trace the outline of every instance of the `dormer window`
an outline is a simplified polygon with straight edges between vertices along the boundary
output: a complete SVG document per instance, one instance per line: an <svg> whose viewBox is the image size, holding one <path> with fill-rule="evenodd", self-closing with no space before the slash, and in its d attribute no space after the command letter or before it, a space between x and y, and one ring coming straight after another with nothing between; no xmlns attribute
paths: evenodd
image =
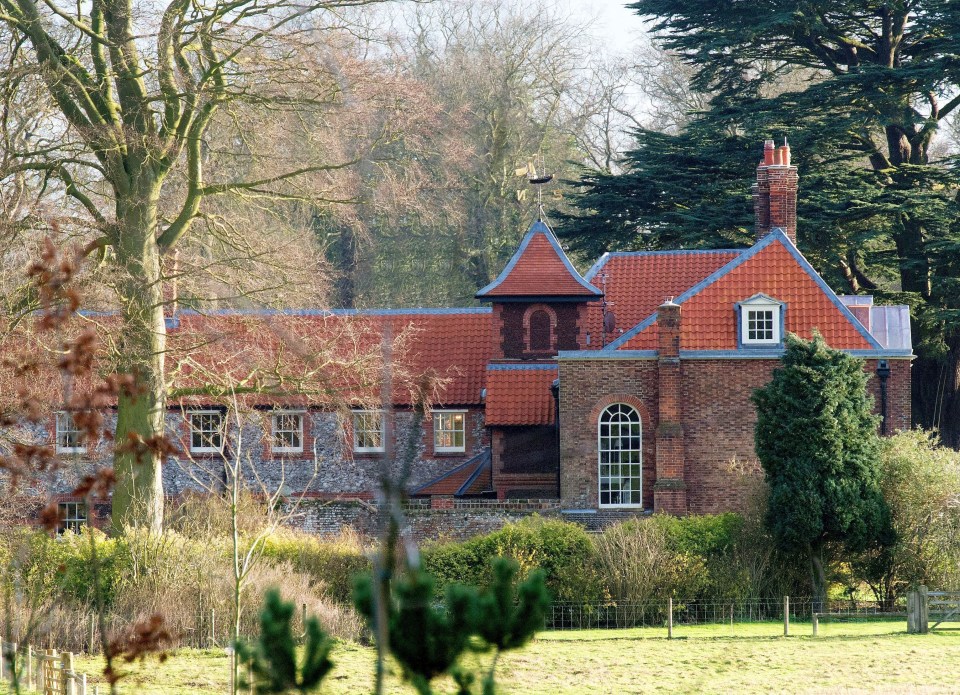
<svg viewBox="0 0 960 695"><path fill-rule="evenodd" d="M782 341L783 325L783 304L769 296L758 294L738 304L739 332L739 343L745 347L779 347Z"/></svg>

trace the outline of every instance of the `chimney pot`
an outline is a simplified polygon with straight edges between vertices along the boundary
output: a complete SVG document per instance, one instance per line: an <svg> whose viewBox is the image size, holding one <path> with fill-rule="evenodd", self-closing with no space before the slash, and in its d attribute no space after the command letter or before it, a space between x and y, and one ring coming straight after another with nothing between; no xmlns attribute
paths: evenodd
<svg viewBox="0 0 960 695"><path fill-rule="evenodd" d="M775 148L773 139L769 139L764 141L764 153L763 164L769 166L774 164L774 154Z"/></svg>
<svg viewBox="0 0 960 695"><path fill-rule="evenodd" d="M778 148L779 159L781 164L785 166L790 166L790 149L788 145L785 145Z"/></svg>

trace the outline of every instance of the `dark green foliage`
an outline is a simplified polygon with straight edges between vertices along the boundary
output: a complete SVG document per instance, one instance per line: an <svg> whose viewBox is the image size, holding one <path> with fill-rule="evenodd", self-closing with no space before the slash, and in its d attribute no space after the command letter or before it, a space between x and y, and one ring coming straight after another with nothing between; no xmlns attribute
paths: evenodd
<svg viewBox="0 0 960 695"><path fill-rule="evenodd" d="M261 634L253 645L242 641L236 645L238 664L249 664L253 674L256 691L264 693L311 692L318 689L322 681L334 664L328 659L333 643L322 630L317 619L313 616L306 621L305 640L302 659L298 663L296 641L294 637L292 623L295 604L282 601L279 591L272 590L267 592L260 618Z"/></svg>
<svg viewBox="0 0 960 695"><path fill-rule="evenodd" d="M751 242L753 221L749 190L764 138L788 136L800 174L797 245L837 291L848 293L867 292L912 306L918 359L913 370L915 421L927 427L940 427L945 443L960 447L960 387L955 383L944 388L942 373L955 373L960 365L960 230L957 201L960 172L955 161L937 154L936 133L960 104L960 13L948 0L922 0L912 4L774 0L760 3L708 0L639 0L631 6L653 22L665 47L680 54L697 71L693 84L713 96L708 110L696 114L683 132L671 135L640 129L634 150L625 154L621 176L590 172L583 176L584 191L575 202L580 216L567 217L557 233L591 255L608 250L714 247Z"/></svg>
<svg viewBox="0 0 960 695"><path fill-rule="evenodd" d="M521 578L536 568L544 572L547 589L556 600L600 600L601 594L591 562L593 550L589 534L579 525L535 516L519 522L507 525L500 530L462 542L429 545L423 551L423 565L442 586L460 581L480 585L492 582L492 559L499 557L511 558L519 564Z"/></svg>
<svg viewBox="0 0 960 695"><path fill-rule="evenodd" d="M514 563L500 557L493 562L494 579L490 586L480 594L477 606L477 632L488 644L501 651L519 648L528 642L538 630L542 629L550 602L544 581L544 573L535 570L519 587L514 584L518 568Z"/></svg>
<svg viewBox="0 0 960 695"><path fill-rule="evenodd" d="M468 693L477 678L458 663L461 656L468 648L482 650L492 649L497 653L523 646L542 626L550 602L541 572L535 572L518 585L514 583L518 570L516 563L501 558L493 564L493 581L480 592L476 587L457 584L447 585L443 603L436 601L434 579L423 570L410 570L393 583L391 601L387 611L389 650L403 668L404 675L422 695L431 692L430 682L439 675L452 674L462 693ZM358 578L355 590L355 607L372 623L374 619L374 593L370 575ZM483 680L484 693L493 693L496 658ZM480 644L470 641L474 634L484 640Z"/></svg>
<svg viewBox="0 0 960 695"><path fill-rule="evenodd" d="M787 552L803 551L811 558L815 595L823 596L825 581L823 554L829 544L836 544L851 552L890 545L894 540L889 511L880 488L880 443L876 432L878 420L872 412L862 361L828 347L819 336L808 342L791 335L787 339L781 368L776 369L770 383L753 394L758 416L755 433L756 449L769 486L767 522L777 544Z"/></svg>
<svg viewBox="0 0 960 695"><path fill-rule="evenodd" d="M404 674L421 693L430 693L429 683L432 679L450 670L467 647L467 643L476 623L476 589L458 585L447 587L444 604L438 604L435 597L434 580L423 571L411 571L396 581L393 586L394 596L388 615L388 634L390 651L404 669ZM374 621L373 586L368 574L358 579L355 591L356 607L368 621Z"/></svg>

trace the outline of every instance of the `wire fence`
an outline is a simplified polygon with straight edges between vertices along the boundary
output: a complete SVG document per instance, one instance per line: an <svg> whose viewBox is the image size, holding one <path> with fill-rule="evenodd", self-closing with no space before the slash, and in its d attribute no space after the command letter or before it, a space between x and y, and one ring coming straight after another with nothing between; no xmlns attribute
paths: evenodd
<svg viewBox="0 0 960 695"><path fill-rule="evenodd" d="M672 624L677 625L741 624L783 621L785 605L790 621L811 622L814 611L814 600L808 597L777 598L717 600L672 599ZM670 602L665 599L637 602L613 602L595 603L573 602L554 602L547 619L547 630L611 629L642 627L663 627L670 621ZM836 619L873 619L904 616L905 606L884 607L874 601L829 601L816 612L823 616Z"/></svg>

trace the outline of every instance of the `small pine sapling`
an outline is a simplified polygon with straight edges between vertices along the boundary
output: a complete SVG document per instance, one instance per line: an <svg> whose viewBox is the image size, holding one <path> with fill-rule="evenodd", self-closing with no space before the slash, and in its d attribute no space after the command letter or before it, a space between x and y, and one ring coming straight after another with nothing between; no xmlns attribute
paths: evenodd
<svg viewBox="0 0 960 695"><path fill-rule="evenodd" d="M323 679L334 665L329 657L333 644L332 640L324 633L315 617L308 618L305 624L305 641L302 658L298 663L296 643L292 623L295 610L293 603L282 601L278 590L269 590L266 595L263 608L260 615L261 633L257 641L251 644L241 640L236 645L238 663L250 665L256 692L266 693L313 692L319 688Z"/></svg>
<svg viewBox="0 0 960 695"><path fill-rule="evenodd" d="M412 570L394 583L388 615L389 649L403 669L404 677L423 695L431 693L431 680L443 674L451 675L458 687L458 695L468 695L477 677L457 662L467 650L483 651L494 650L493 663L481 682L484 695L495 693L495 668L500 653L523 646L542 628L550 601L542 571L536 571L518 585L514 582L519 569L515 562L498 557L494 562L492 583L481 591L472 586L449 585L442 603L435 598L433 578L421 570ZM370 621L374 619L372 582L369 576L363 576L355 587L355 602L359 611ZM474 635L481 639L472 641Z"/></svg>
<svg viewBox="0 0 960 695"><path fill-rule="evenodd" d="M518 585L514 581L518 571L517 563L503 558L496 558L493 563L493 582L479 595L477 614L477 634L495 651L491 667L484 679L483 690L484 695L492 695L495 690L494 680L497 661L501 652L522 647L543 627L550 600L546 587L544 573L540 570L533 571L529 577Z"/></svg>
<svg viewBox="0 0 960 695"><path fill-rule="evenodd" d="M476 624L477 594L475 588L456 585L448 587L443 604L435 599L433 578L421 570L412 570L393 584L393 599L388 608L388 637L390 651L403 668L404 677L423 695L432 693L430 682L439 675L452 672L461 654L465 651ZM373 588L369 575L359 579L355 588L355 602L358 609L370 622L374 619Z"/></svg>

